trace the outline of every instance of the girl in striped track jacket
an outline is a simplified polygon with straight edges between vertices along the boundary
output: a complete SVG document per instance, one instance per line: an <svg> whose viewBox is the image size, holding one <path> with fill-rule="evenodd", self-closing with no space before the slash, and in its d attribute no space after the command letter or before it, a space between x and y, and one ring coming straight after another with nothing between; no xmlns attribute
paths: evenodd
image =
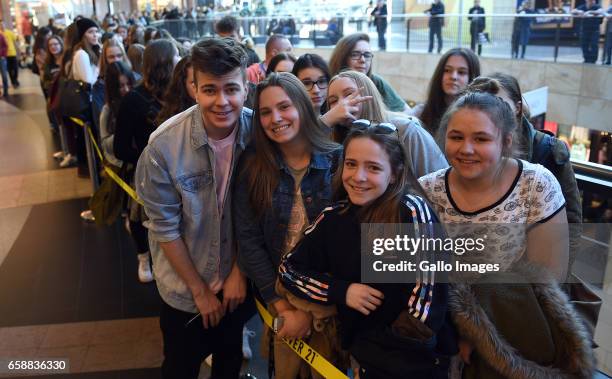
<svg viewBox="0 0 612 379"><path fill-rule="evenodd" d="M444 378L448 376L449 356L457 352L455 333L447 315L448 285L432 272L417 272L415 280L410 283L369 284L361 283L361 223L388 223L419 224L419 229L433 232L433 226L438 220L406 164L406 153L392 124L371 125L367 120L357 120L344 144L344 155L337 179L336 196L340 201L325 209L308 229L299 245L282 260L279 270L281 283L295 295L315 303L337 306L343 348L348 349L358 368L360 379L381 378Z"/></svg>

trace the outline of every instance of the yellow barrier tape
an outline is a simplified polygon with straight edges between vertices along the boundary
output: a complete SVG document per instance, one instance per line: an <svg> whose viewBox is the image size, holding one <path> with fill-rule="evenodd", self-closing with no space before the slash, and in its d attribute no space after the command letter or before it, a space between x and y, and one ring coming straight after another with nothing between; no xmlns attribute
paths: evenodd
<svg viewBox="0 0 612 379"><path fill-rule="evenodd" d="M348 379L348 377L328 361L305 342L301 339L293 339L283 338L283 340L292 350L324 377L328 379ZM261 316L265 324L272 330L273 318L272 316L268 311L257 299L255 299L256 305Z"/></svg>
<svg viewBox="0 0 612 379"><path fill-rule="evenodd" d="M132 188L124 181L110 168L103 164L104 160L103 155L89 126L81 120L74 117L69 118L78 125L82 127L86 128L92 142L99 158L102 163L104 170L108 176L112 178L125 192L137 202L142 205L144 205L143 201L139 199L134 189Z"/></svg>

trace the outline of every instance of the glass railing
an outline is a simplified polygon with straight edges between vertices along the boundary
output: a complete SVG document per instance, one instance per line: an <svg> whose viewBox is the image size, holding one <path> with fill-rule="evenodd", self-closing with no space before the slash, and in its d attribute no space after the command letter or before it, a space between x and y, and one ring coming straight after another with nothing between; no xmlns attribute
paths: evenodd
<svg viewBox="0 0 612 379"><path fill-rule="evenodd" d="M610 247L611 240L610 229L612 222L612 167L590 162L572 160L572 164L581 195L583 208L583 224L581 248L581 254L577 255L571 272L593 284L601 289L612 280L612 277L606 277L606 272L610 255L612 251Z"/></svg>
<svg viewBox="0 0 612 379"><path fill-rule="evenodd" d="M569 14L486 14L479 19L485 19L485 28L479 34L468 17L472 17L475 23L478 17L456 14L447 14L438 19L443 20L441 29L442 51L452 47L471 47L472 43L476 50L480 44L482 56L506 58L512 57L514 52L517 58L565 62L584 62L580 43L583 18ZM368 33L375 49L378 39L375 20L369 17L339 15L331 17L320 17L309 15L298 16L238 18L241 25L241 34L251 38L257 46L263 44L268 36L275 33L289 35L296 47L310 48L317 47L333 47L338 39L344 35L359 32ZM428 52L430 40L429 16L422 14L401 14L387 17L386 42L386 50L402 52ZM221 16L213 18L166 20L155 21L151 25L168 30L175 37L189 38L193 40L214 34L213 24ZM600 50L605 50L604 45L612 43L606 39L611 34L605 32L612 24L608 25L611 21L601 17L599 45ZM436 35L433 51L437 52L438 48ZM598 55L598 62L602 59L604 54L600 51Z"/></svg>

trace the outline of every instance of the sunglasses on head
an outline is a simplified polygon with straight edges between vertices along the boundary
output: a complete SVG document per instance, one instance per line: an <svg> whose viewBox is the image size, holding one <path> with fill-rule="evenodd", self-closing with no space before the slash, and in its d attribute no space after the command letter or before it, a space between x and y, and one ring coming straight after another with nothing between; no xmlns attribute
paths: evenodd
<svg viewBox="0 0 612 379"><path fill-rule="evenodd" d="M399 133L398 129L394 124L386 122L378 123L365 119L359 119L354 121L353 121L351 125L351 129L363 130L372 128L373 132L377 134L390 134L395 133L399 140Z"/></svg>

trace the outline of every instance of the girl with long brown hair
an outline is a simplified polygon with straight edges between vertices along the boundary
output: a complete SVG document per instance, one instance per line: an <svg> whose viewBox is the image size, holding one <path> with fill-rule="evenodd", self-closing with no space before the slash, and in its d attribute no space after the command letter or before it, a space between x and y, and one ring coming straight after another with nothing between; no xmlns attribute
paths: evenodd
<svg viewBox="0 0 612 379"><path fill-rule="evenodd" d="M285 323L278 336L303 337L310 328L312 315L297 309L275 292L276 273L282 256L291 250L299 240L303 231L331 201L331 182L340 154L340 146L330 141L327 127L319 123L304 86L296 77L289 73L273 73L257 86L254 111L252 136L255 148L242 154L238 169L239 177L234 189L233 212L239 250L239 261L241 268L253 282L272 313L285 319ZM295 378L300 369L301 360L278 338L274 339L275 375L280 378Z"/></svg>
<svg viewBox="0 0 612 379"><path fill-rule="evenodd" d="M156 121L160 126L164 121L196 104L195 95L194 74L190 56L186 56L181 59L174 68L172 79L164 97L164 103Z"/></svg>
<svg viewBox="0 0 612 379"><path fill-rule="evenodd" d="M413 114L423 122L425 128L435 137L437 133L442 115L450 105L474 78L480 76L480 65L478 57L475 53L468 49L462 48L454 48L447 51L440 59L436 67L429 84L427 99L424 104L418 106L413 109Z"/></svg>
<svg viewBox="0 0 612 379"><path fill-rule="evenodd" d="M114 152L116 157L125 163L136 165L142 152L147 145L150 134L156 129L157 125L155 121L161 109L163 96L171 79L173 69L179 58L178 51L171 41L160 39L151 42L146 48L144 54L143 75L143 81L122 98L118 111L114 141ZM143 207L134 201L130 202L130 231L136 243L139 263L138 275L140 282L149 282L153 280L150 264L150 258L147 231L142 224L144 217Z"/></svg>
<svg viewBox="0 0 612 379"><path fill-rule="evenodd" d="M100 43L100 31L98 25L92 19L83 18L76 21L79 39L79 41L74 48L74 53L72 59L72 78L93 85L97 79L99 74L99 69L98 65L100 57L101 44Z"/></svg>

